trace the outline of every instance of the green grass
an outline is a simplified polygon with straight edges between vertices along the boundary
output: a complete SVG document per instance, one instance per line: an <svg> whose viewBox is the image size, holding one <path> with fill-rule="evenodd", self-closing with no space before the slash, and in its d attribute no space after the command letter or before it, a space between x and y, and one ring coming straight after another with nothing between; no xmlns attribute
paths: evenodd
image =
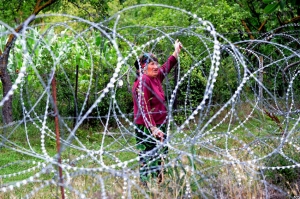
<svg viewBox="0 0 300 199"><path fill-rule="evenodd" d="M222 160L232 161L226 152L226 149L233 158L243 161L253 158L253 155L260 156L266 155L279 145L280 137L278 133L278 125L271 119L267 117L258 117L258 112L255 118L251 118L242 126L238 127L245 117L240 114L240 121L236 120L230 123L226 120L216 128L212 128L222 120L222 115L203 131L204 135L198 137L195 146L179 141L192 135L193 129L184 129L185 134L175 134L173 139L178 141L175 146L178 151L185 152L180 154L170 150L168 155L172 161L173 167L168 167L165 182L158 187L154 178L147 193L152 198L166 198L183 197L189 185L195 199L202 191L209 199L212 187L217 192L232 197L236 194L241 197L245 198L249 197L262 196L263 187L260 182L261 176L256 169L251 170L238 164L234 165L219 162ZM99 152L103 138L105 138L103 148L103 163L108 166L137 158L137 149L129 148L135 144L135 136L118 134L117 129L112 129L117 133L103 135L101 127L87 127L83 125L77 130L76 135L85 149L75 140L71 143L75 146L65 148L61 155L63 161L66 161L73 166L67 170L71 176L70 187L65 189L67 195L71 198L79 198L74 189L86 194L87 197L94 198L101 193L101 180L103 181L106 192L113 198L120 198L124 190L124 179L114 175L108 170L99 170L87 173L83 173L78 170L73 170L72 167L101 168L99 156L94 154L93 158L78 158L87 155L86 149L95 153ZM43 154L41 147L41 135L40 130L30 123L27 127L21 126L12 131L13 127L5 132L12 132L8 138L15 146L6 141L6 147L1 146L0 169L0 176L15 173L15 176L4 177L0 178L0 185L21 182L36 174L41 168L20 173L35 166L39 162L44 163ZM54 171L43 174L35 182L27 184L6 193L0 193L0 198L22 198L27 194L53 179L56 183L55 175L58 169L54 167ZM295 170L276 170L264 172L266 177L269 182L276 184L272 178L287 180L288 184L280 185L285 190L298 193L293 183L300 173ZM32 198L54 198L60 195L59 186L55 183L40 188ZM45 136L45 147L50 158L56 154L56 147L55 134L50 134L54 137ZM292 164L284 158L273 156L263 163L267 166ZM131 198L145 198L143 191L133 184L130 190ZM282 149L289 157L295 160L299 160L298 152L287 146ZM138 163L135 159L127 165L129 172L138 171ZM67 130L61 127L61 136L65 138L68 136ZM138 178L134 179L131 174L129 179L138 183ZM47 126L54 130L54 124L50 122ZM11 150L18 145L20 151ZM243 191L237 182L243 183ZM122 171L121 167L116 167L116 171ZM253 154L249 154L247 148L251 149ZM295 133L296 138L300 133ZM29 145L26 137L29 137ZM246 148L242 144L246 142Z"/></svg>

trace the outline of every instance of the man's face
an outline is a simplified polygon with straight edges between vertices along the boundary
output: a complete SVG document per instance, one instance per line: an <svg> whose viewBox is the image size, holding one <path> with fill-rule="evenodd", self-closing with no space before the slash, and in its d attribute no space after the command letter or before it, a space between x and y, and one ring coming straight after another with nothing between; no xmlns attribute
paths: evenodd
<svg viewBox="0 0 300 199"><path fill-rule="evenodd" d="M149 62L147 66L145 67L147 67L145 71L145 74L151 77L156 77L158 74L159 66L157 62L153 61L152 61L150 62Z"/></svg>

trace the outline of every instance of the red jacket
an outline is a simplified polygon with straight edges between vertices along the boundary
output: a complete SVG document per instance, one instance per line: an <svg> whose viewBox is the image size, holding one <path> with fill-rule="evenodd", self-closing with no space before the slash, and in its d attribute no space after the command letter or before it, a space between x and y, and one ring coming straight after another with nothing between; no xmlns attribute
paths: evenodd
<svg viewBox="0 0 300 199"><path fill-rule="evenodd" d="M150 77L144 74L135 81L132 88L133 99L134 105L134 124L140 124L144 125L148 127L151 125L155 126L159 124L164 124L166 121L167 113L167 109L165 103L165 95L162 87L162 83L165 77L170 71L177 63L177 59L171 55L168 59L159 69L157 77Z"/></svg>

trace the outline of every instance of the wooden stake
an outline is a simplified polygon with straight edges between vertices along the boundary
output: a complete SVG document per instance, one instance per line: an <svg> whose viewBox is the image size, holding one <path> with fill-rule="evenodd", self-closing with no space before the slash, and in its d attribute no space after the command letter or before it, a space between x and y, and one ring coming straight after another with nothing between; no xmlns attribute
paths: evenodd
<svg viewBox="0 0 300 199"><path fill-rule="evenodd" d="M64 189L63 182L62 173L61 160L60 142L60 137L59 126L58 115L56 95L56 84L55 75L54 73L53 78L51 83L52 85L52 92L54 107L55 122L56 140L57 149L58 159L59 180L61 192L61 195L62 199L65 199Z"/></svg>

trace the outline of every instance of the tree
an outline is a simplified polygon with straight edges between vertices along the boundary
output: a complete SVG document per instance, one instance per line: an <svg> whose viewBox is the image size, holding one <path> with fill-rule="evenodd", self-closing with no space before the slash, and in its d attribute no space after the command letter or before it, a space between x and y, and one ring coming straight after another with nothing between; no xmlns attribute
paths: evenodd
<svg viewBox="0 0 300 199"><path fill-rule="evenodd" d="M2 111L3 117L3 122L6 124L13 122L12 105L12 100L13 102L12 96L9 92L12 88L12 81L7 69L8 60L10 52L16 38L15 34L10 34L6 44L3 50L3 53L0 49L0 77L3 87L3 94L5 102L4 102ZM10 1L10 3L14 3L16 9L14 9L10 12L4 12L4 15L7 15L13 17L8 14L15 14L23 11L18 8L24 6L24 11L29 11L29 8L32 8L32 11L30 15L27 19L30 20L26 23L30 24L34 19L37 14L43 10L57 2L57 0L50 0L44 1L40 0L36 0L34 5L34 1L26 2L29 4L23 5L27 3L20 1ZM24 22L15 29L15 33L18 33L22 31L24 27ZM13 18L8 17L7 20L10 23ZM15 22L17 22L22 18L14 18ZM3 5L7 1L2 2L2 11L5 7ZM30 6L35 5L32 7ZM22 14L26 15L25 13ZM12 15L15 16L17 15Z"/></svg>
<svg viewBox="0 0 300 199"><path fill-rule="evenodd" d="M86 18L96 20L102 19L108 16L108 8L107 4L109 0L40 0L27 0L23 1L15 0L4 0L0 2L0 16L1 20L11 26L18 25L15 29L15 34L11 33L8 37L6 44L2 50L0 49L0 78L2 83L3 89L3 96L5 100L2 110L3 118L3 122L7 124L13 121L12 104L13 101L12 96L9 92L12 88L12 81L7 69L8 61L10 54L12 48L16 40L17 36L16 34L20 33L24 27L24 23L26 20L27 26L35 21L35 16L41 12L56 11L63 13L70 14L76 13L77 16Z"/></svg>

